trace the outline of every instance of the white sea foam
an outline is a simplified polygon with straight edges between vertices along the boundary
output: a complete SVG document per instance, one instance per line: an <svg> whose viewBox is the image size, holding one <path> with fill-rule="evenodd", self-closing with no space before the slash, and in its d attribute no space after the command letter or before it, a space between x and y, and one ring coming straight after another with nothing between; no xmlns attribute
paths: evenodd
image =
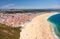
<svg viewBox="0 0 60 39"><path fill-rule="evenodd" d="M60 13L56 12L55 13L51 13L53 14L48 17L47 18L47 19L53 15L58 14Z"/></svg>
<svg viewBox="0 0 60 39"><path fill-rule="evenodd" d="M56 39L60 39L59 38L56 34L54 30L54 27L57 25L55 25L50 22L50 23L52 27L52 31ZM48 17L47 18L47 19L53 15L58 14L60 13L57 12L55 13L54 13Z"/></svg>
<svg viewBox="0 0 60 39"><path fill-rule="evenodd" d="M56 39L60 39L59 38L56 34L54 30L54 27L57 26L51 23L52 29L52 31L54 35L56 38Z"/></svg>

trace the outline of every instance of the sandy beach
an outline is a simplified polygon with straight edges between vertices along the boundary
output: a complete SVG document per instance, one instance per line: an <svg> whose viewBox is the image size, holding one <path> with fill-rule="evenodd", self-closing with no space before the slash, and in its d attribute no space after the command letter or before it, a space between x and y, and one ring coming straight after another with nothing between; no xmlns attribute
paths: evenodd
<svg viewBox="0 0 60 39"><path fill-rule="evenodd" d="M32 21L26 25L24 29L23 28L20 34L20 39L56 39L52 31L52 27L50 23L50 22L47 21L47 18L55 13L47 13L40 15L32 19Z"/></svg>

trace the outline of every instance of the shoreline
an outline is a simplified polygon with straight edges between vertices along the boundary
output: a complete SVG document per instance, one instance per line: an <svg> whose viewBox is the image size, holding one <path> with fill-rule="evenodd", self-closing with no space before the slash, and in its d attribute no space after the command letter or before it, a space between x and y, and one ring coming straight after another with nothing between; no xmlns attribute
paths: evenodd
<svg viewBox="0 0 60 39"><path fill-rule="evenodd" d="M56 27L56 25L52 23L48 20L47 19L48 23L49 21L50 23L52 27L51 26L52 30L52 31L54 35L56 38L57 39L59 39L59 37L55 34L59 32L54 30L57 28ZM53 15L58 14L60 13L57 13L53 14L50 16L48 18L52 16Z"/></svg>
<svg viewBox="0 0 60 39"><path fill-rule="evenodd" d="M36 38L34 36L38 36L37 39L41 38L40 39L48 38L49 39L49 38L54 39L56 39L53 33L52 32L52 27L50 23L49 25L49 22L47 20L48 17L54 14L55 13L47 13L45 14L44 14L34 17L31 22L27 24L25 28L24 28L20 34L21 34L21 39L29 39L27 38L32 39ZM25 35L28 34L28 37ZM30 30L33 29L33 31ZM46 33L45 35L43 34ZM39 35L38 33L39 31ZM39 36L40 34L41 36ZM33 26L32 27L32 25L33 25ZM45 27L44 28L44 26L45 26ZM37 28L37 29L36 30L36 28ZM34 32L36 33L33 33ZM43 33L42 34L42 32L43 32ZM30 34L29 35L29 33L30 33ZM38 35L36 35L36 34L37 34ZM44 36L42 36L42 35L43 35ZM32 38L29 38L30 37Z"/></svg>

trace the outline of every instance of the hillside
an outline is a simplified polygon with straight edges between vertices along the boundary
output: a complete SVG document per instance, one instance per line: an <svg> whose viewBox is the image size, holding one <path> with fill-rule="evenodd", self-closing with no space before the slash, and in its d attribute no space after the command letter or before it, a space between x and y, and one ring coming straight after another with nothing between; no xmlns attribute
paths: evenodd
<svg viewBox="0 0 60 39"><path fill-rule="evenodd" d="M20 35L20 27L15 27L15 28L7 26L8 25L0 24L0 39L19 39Z"/></svg>

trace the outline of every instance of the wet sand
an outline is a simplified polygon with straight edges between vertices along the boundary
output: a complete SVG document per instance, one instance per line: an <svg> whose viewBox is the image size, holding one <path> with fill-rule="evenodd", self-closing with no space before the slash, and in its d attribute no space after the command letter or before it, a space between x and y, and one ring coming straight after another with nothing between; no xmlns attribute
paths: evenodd
<svg viewBox="0 0 60 39"><path fill-rule="evenodd" d="M20 39L56 39L52 31L52 27L50 23L50 22L47 21L47 18L55 13L45 13L47 14L43 14L36 17L32 19L32 21L26 25L24 29L23 28L20 34Z"/></svg>

